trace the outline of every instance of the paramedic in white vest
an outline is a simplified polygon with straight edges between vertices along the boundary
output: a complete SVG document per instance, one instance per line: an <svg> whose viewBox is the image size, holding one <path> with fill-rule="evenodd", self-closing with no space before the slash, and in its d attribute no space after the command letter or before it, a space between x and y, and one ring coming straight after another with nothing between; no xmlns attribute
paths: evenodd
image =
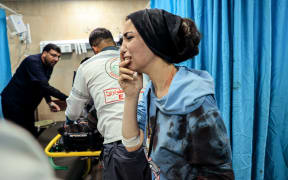
<svg viewBox="0 0 288 180"><path fill-rule="evenodd" d="M103 159L103 180L135 180L135 178L142 180L151 179L150 170L142 148L135 152L128 152L122 144L122 118L124 106L124 93L118 83L119 71L120 53L110 31L104 28L97 28L92 31L89 37L89 42L95 55L88 60L81 64L77 71L72 90L67 100L67 108L65 112L66 118L66 125L76 120L78 120L84 107L92 97L97 113L98 120L97 127L104 138Z"/></svg>

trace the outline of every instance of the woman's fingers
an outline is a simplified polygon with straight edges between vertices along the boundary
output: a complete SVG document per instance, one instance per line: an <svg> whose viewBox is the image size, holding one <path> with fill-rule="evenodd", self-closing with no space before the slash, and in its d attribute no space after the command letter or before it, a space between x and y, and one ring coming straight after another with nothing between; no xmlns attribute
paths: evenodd
<svg viewBox="0 0 288 180"><path fill-rule="evenodd" d="M121 74L119 78L119 81L124 81L129 80L133 81L134 77L133 79L133 74L131 75L125 74Z"/></svg>
<svg viewBox="0 0 288 180"><path fill-rule="evenodd" d="M119 71L120 75L125 74L129 75L133 75L134 73L135 72L127 68L123 67L122 67L118 69L120 70Z"/></svg>
<svg viewBox="0 0 288 180"><path fill-rule="evenodd" d="M121 61L119 65L119 71L120 77L123 76L123 79L133 80L133 77L134 71L130 70L131 69L126 68L130 62L129 60L124 60L126 61Z"/></svg>
<svg viewBox="0 0 288 180"><path fill-rule="evenodd" d="M130 60L121 60L119 64L119 67L127 67L130 62Z"/></svg>

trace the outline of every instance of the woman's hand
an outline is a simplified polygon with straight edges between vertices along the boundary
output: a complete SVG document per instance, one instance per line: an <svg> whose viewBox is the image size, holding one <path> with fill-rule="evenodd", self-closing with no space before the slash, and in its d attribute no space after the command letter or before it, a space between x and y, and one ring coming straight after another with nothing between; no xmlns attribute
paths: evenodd
<svg viewBox="0 0 288 180"><path fill-rule="evenodd" d="M119 66L119 73L120 77L119 77L118 81L125 94L125 98L124 109L122 124L122 136L128 139L139 136L139 129L136 115L137 113L137 106L138 102L139 94L143 86L143 77L141 73L137 73L129 69L129 65L131 62L128 58L124 60L123 55L124 54L120 53L121 60ZM134 147L131 147L126 150L133 151L139 149L138 144ZM142 145L141 138L140 141L139 146Z"/></svg>
<svg viewBox="0 0 288 180"><path fill-rule="evenodd" d="M142 73L137 73L133 71L128 68L129 64L131 61L128 59L124 60L122 55L121 57L121 61L119 65L119 72L120 76L118 80L118 81L121 87L124 91L125 93L125 97L131 98L129 97L133 97L132 98L138 97L140 92L143 87L143 78Z"/></svg>

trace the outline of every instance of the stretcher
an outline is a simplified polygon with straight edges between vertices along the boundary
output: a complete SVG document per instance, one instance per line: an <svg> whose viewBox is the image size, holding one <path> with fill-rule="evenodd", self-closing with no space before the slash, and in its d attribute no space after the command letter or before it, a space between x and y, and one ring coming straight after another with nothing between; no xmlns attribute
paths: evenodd
<svg viewBox="0 0 288 180"><path fill-rule="evenodd" d="M64 151L60 144L61 144L60 139L61 141L61 134L57 134L48 144L45 148L45 154L49 157L49 161L52 167L56 170L68 170L68 167L66 166L59 166L55 164L53 158L66 157L82 157L83 160L86 160L86 166L84 174L83 173L82 178L86 177L89 173L90 173L92 164L92 160L96 160L96 163L98 163L101 152L100 150L98 151L92 151L86 150L88 151L67 152Z"/></svg>

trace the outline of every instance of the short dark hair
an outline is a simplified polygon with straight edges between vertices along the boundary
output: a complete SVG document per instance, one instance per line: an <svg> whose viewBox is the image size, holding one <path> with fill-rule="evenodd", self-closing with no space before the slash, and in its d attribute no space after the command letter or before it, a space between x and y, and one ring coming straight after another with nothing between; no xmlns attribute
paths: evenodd
<svg viewBox="0 0 288 180"><path fill-rule="evenodd" d="M57 45L50 43L46 45L43 49L42 54L44 51L49 52L51 49L56 51L61 54L61 51L60 47L57 46Z"/></svg>
<svg viewBox="0 0 288 180"><path fill-rule="evenodd" d="M102 28L97 28L93 30L90 34L89 39L89 43L91 47L94 46L98 46L103 40L113 43L115 45L117 44L114 41L113 37L111 33L108 29Z"/></svg>

